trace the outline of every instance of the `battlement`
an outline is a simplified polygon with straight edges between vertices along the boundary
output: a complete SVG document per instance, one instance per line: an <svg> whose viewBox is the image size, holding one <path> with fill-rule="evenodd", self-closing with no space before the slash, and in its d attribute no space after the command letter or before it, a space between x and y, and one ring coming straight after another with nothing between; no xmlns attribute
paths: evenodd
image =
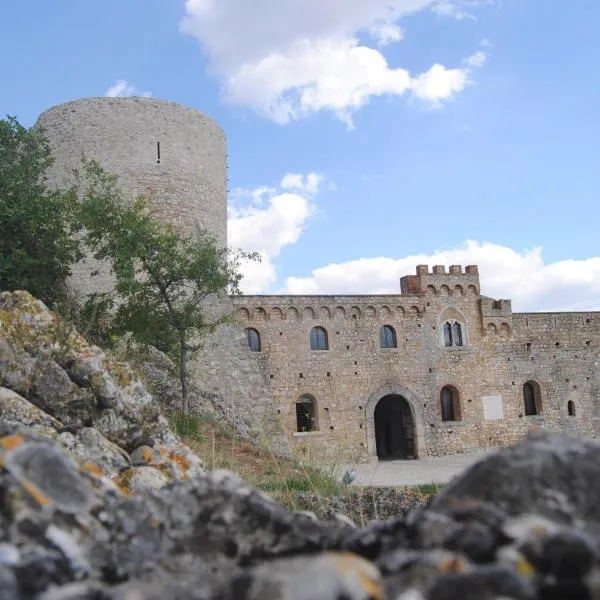
<svg viewBox="0 0 600 600"><path fill-rule="evenodd" d="M461 293L469 293L473 295L479 295L480 287L478 265L469 265L464 268L460 265L450 265L447 273L445 265L435 265L430 273L428 265L417 265L416 270L416 275L407 275L400 278L401 295L408 295L443 294L450 295L457 287L462 289Z"/></svg>
<svg viewBox="0 0 600 600"><path fill-rule="evenodd" d="M512 302L508 299L502 299L498 300L486 297L480 299L481 305L481 312L483 317L496 318L503 317L512 318Z"/></svg>

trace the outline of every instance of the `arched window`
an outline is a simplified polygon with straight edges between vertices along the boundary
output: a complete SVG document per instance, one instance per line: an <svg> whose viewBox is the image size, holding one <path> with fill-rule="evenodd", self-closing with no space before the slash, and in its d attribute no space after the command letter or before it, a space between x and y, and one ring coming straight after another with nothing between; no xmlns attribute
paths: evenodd
<svg viewBox="0 0 600 600"><path fill-rule="evenodd" d="M296 424L298 432L308 432L317 430L316 413L316 404L314 398L308 395L304 395L296 401Z"/></svg>
<svg viewBox="0 0 600 600"><path fill-rule="evenodd" d="M396 333L394 328L388 325L383 325L380 330L380 348L396 348L397 344Z"/></svg>
<svg viewBox="0 0 600 600"><path fill-rule="evenodd" d="M526 416L531 416L539 414L541 411L541 395L539 385L534 381L527 381L523 387L523 394L525 413Z"/></svg>
<svg viewBox="0 0 600 600"><path fill-rule="evenodd" d="M328 342L327 331L322 327L312 327L310 334L310 344L311 350L328 350Z"/></svg>
<svg viewBox="0 0 600 600"><path fill-rule="evenodd" d="M460 322L456 321L446 321L443 327L444 337L444 345L447 347L459 347L464 345L463 336L463 328Z"/></svg>
<svg viewBox="0 0 600 600"><path fill-rule="evenodd" d="M258 331L252 328L245 329L247 341L251 351L256 352L261 352L261 346L260 335Z"/></svg>
<svg viewBox="0 0 600 600"><path fill-rule="evenodd" d="M440 393L440 400L442 417L442 421L456 421L461 420L459 394L457 389L452 386L445 386Z"/></svg>
<svg viewBox="0 0 600 600"><path fill-rule="evenodd" d="M575 405L573 401L568 401L568 415L571 416L576 416Z"/></svg>

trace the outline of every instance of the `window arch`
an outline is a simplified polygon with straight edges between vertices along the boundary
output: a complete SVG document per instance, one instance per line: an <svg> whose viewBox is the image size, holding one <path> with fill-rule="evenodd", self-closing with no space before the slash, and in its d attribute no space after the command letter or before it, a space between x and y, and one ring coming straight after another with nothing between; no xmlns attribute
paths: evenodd
<svg viewBox="0 0 600 600"><path fill-rule="evenodd" d="M297 432L308 432L317 430L316 407L316 401L312 396L304 394L296 402L296 426Z"/></svg>
<svg viewBox="0 0 600 600"><path fill-rule="evenodd" d="M568 416L576 416L576 414L575 405L573 401L568 401L568 406L567 404L568 412Z"/></svg>
<svg viewBox="0 0 600 600"><path fill-rule="evenodd" d="M248 345L251 351L256 352L261 352L261 341L259 332L255 329L251 328L246 328L245 332Z"/></svg>
<svg viewBox="0 0 600 600"><path fill-rule="evenodd" d="M380 330L380 348L397 348L397 341L395 329L391 326L387 325L383 325Z"/></svg>
<svg viewBox="0 0 600 600"><path fill-rule="evenodd" d="M322 327L317 326L312 328L310 334L310 344L311 350L328 350L328 340L327 331Z"/></svg>
<svg viewBox="0 0 600 600"><path fill-rule="evenodd" d="M523 397L525 413L526 416L533 416L541 413L541 391L538 383L532 380L525 382L523 389Z"/></svg>
<svg viewBox="0 0 600 600"><path fill-rule="evenodd" d="M461 421L460 400L458 391L454 386L448 385L443 387L440 393L440 403L441 407L442 421Z"/></svg>

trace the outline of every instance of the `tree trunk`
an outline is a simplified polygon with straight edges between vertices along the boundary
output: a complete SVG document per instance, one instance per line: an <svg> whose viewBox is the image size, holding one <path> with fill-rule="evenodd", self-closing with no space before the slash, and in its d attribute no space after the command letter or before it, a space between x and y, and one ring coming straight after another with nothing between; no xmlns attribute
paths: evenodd
<svg viewBox="0 0 600 600"><path fill-rule="evenodd" d="M187 357L187 347L185 335L180 335L180 379L183 402L183 410L186 415L189 410L188 388Z"/></svg>

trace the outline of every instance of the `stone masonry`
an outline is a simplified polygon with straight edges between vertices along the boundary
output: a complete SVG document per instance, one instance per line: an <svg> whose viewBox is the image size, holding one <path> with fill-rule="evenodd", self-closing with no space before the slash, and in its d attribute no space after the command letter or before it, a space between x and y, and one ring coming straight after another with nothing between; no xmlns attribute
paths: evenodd
<svg viewBox="0 0 600 600"><path fill-rule="evenodd" d="M214 121L196 110L170 102L146 98L106 98L83 99L55 106L41 115L35 126L45 131L56 161L47 174L50 185L64 186L69 180L68 169L80 166L82 157L97 160L106 171L118 176L119 186L125 197L146 196L157 217L194 236L202 229L215 236L219 243L226 245L226 223L227 181L226 142L224 132ZM90 258L76 266L70 286L77 292L107 292L114 286L109 268ZM90 277L90 273L97 270L100 274Z"/></svg>
<svg viewBox="0 0 600 600"><path fill-rule="evenodd" d="M420 266L416 275L403 277L399 295L355 296L239 296L232 298L239 322L260 334L260 366L281 420L281 433L294 445L319 457L325 453L353 458L378 454L375 407L386 396L408 405L409 414L404 430L400 423L391 422L387 435L413 438L413 458L459 453L509 444L521 439L531 427L571 430L595 438L600 432L598 408L600 401L600 313L512 313L510 300L496 300L480 295L478 267L451 266L448 273L443 266ZM314 400L315 412L314 431L298 432L296 402L307 394ZM461 324L463 346L445 346L444 327L447 322ZM310 332L316 326L327 331L328 350L311 350ZM452 387L453 419L442 419L442 390L446 385ZM397 347L381 348L380 329L386 325L394 329ZM534 414L525 414L526 383L533 392Z"/></svg>
<svg viewBox="0 0 600 600"><path fill-rule="evenodd" d="M465 268L419 265L415 274L401 278L399 294L370 296L232 296L211 309L233 311L238 324L222 326L207 342L192 366L197 386L207 393L222 397L278 449L349 460L378 455L383 458L418 458L471 451L514 443L535 427L572 430L594 438L600 433L598 410L600 399L600 313L513 313L510 300L497 300L481 295L478 269L474 264ZM79 165L82 155L96 159L106 170L117 175L125 196L146 195L159 218L195 236L202 228L226 244L226 150L224 133L212 120L190 108L149 98L98 98L80 100L54 107L41 116L37 125L45 130L56 160L47 177L52 184L61 184L68 168ZM89 261L76 269L71 285L79 293L109 291L112 284L109 268ZM324 348L311 350L311 338ZM92 278L89 273L99 267L100 275Z"/></svg>

